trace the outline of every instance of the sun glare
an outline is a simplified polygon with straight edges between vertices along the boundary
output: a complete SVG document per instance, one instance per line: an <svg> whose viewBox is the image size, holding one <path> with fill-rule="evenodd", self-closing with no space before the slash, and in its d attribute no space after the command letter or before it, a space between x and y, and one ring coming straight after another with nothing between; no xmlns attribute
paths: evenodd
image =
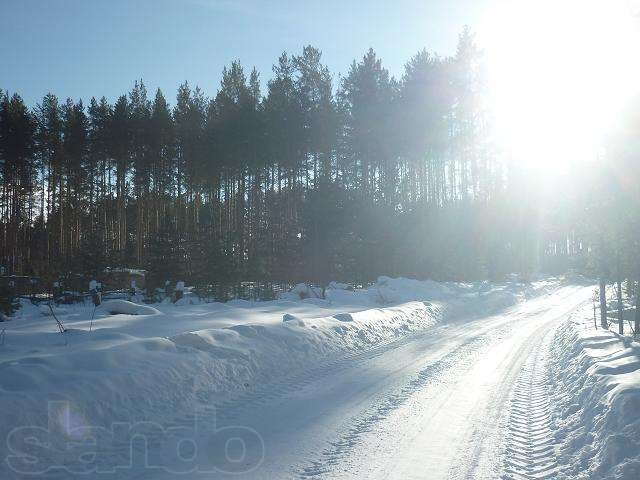
<svg viewBox="0 0 640 480"><path fill-rule="evenodd" d="M495 117L497 142L512 159L532 168L543 167L546 172L576 162L595 159L607 134L613 128L626 102L639 91L640 81L638 1L612 0L593 1L567 0L563 1L541 0L535 2L520 0L500 3L486 19L479 31L479 40L487 55L490 102L489 107Z"/></svg>

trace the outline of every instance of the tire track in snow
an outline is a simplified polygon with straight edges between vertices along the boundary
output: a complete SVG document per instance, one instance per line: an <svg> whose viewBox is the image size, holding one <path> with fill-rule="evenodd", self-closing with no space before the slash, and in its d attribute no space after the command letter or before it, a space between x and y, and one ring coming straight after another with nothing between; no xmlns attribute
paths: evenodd
<svg viewBox="0 0 640 480"><path fill-rule="evenodd" d="M473 354L502 333L499 329L512 327L515 319L520 320L528 318L530 314L520 314L508 321L500 315L491 316L500 320L486 325L479 335L469 340L467 329L455 324L445 324L390 339L373 347L340 355L336 358L326 360L314 366L306 366L286 377L245 390L223 401L218 400L216 391L200 388L196 392L199 402L196 413L178 412L173 418L162 421L164 427L192 427L197 416L199 426L206 432L210 427L215 428L238 425L250 425L248 419L261 415L264 407L320 382L324 379L349 369L356 369L391 351L417 341L425 348L437 345L442 340L441 333L446 332L446 340L457 344L454 348L419 371L408 384L393 393L381 395L379 399L374 399L372 406L349 422L336 441L332 442L317 459L301 469L297 468L293 473L303 478L322 476L322 472L345 457L362 436L404 403L412 394L430 384L444 384L451 379L446 378L450 367L470 365L474 358ZM129 445L114 445L114 455L127 459L133 452ZM147 439L151 446L157 441L153 432L149 432ZM390 376L400 372L410 365L400 365ZM138 452L138 445L134 445L133 449L137 455L145 451ZM143 471L141 477L146 477Z"/></svg>
<svg viewBox="0 0 640 480"><path fill-rule="evenodd" d="M427 336L431 341L436 342L439 332L446 330L450 326L442 325L394 338L370 348L341 355L337 358L330 359L311 367L306 367L286 377L244 391L233 397L220 402L214 400L217 391L200 389L195 393L200 403L196 412L178 412L173 418L165 419L162 426L166 428L177 427L194 427L197 418L199 428L204 432L213 429L244 424L245 417L259 412L262 407L280 398L284 398L341 371L361 366L390 351ZM125 465L133 458L140 458L146 451L160 445L163 439L162 433L151 429L145 433L146 444L115 443L111 445L109 459L116 460L118 465ZM65 478L63 471L59 477L50 471L46 478ZM154 478L147 472L143 471L139 473L139 478ZM103 465L104 470L110 471L110 465ZM462 333L450 338L462 337Z"/></svg>
<svg viewBox="0 0 640 480"><path fill-rule="evenodd" d="M486 405L480 403L472 408L482 420L476 425L470 441L463 450L470 450L471 454L461 455L449 473L449 478L499 478L504 469L500 467L502 459L496 454L503 445L501 431L509 420L503 418L509 414L510 397L513 387L522 376L523 367L531 362L531 357L543 357L542 352L546 353L542 346L549 337L549 332L555 330L550 326L564 318L575 306L558 310L553 306L541 312L524 312L511 318L510 322L492 324L483 332L473 339L457 345L443 356L427 365L417 375L410 384L401 389L400 393L380 398L374 406L348 423L336 440L332 442L310 463L297 470L299 478L349 478L362 475L364 465L352 461L360 445L367 440L367 436L377 432L378 425L400 408L409 398L417 394L422 388L427 387L426 394L433 390L445 390L459 378L452 370L467 370L478 358L478 352L484 350L490 351L493 345L499 345L506 339L510 339L514 331L526 325L535 327L535 324L521 323L535 320L539 326L527 333L525 338L517 340L523 344L504 359L504 365L498 367L506 373L490 395L491 401ZM489 464L483 463L478 471L480 457L491 456ZM544 365L539 360L538 371L544 373ZM528 477L521 476L516 478L548 478L535 476ZM550 312L554 313L552 317L543 317ZM537 319L541 316L545 319L541 322ZM492 466L488 471L485 466Z"/></svg>
<svg viewBox="0 0 640 480"><path fill-rule="evenodd" d="M201 401L209 406L204 408L210 411L217 410L217 418L221 423L232 422L262 406L272 401L303 389L341 371L363 365L375 359L396 348L400 347L426 335L436 335L447 328L446 326L437 326L433 328L392 339L377 345L375 347L342 355L335 359L324 361L315 366L305 368L293 374L279 380L260 385L236 396L216 404L207 402L207 392L202 392Z"/></svg>
<svg viewBox="0 0 640 480"><path fill-rule="evenodd" d="M508 480L535 479L547 479L555 477L559 468L557 461L554 436L551 427L549 397L546 384L547 378L546 360L548 353L548 344L551 336L547 335L544 340L544 344L539 347L526 363L516 382L510 405L510 412L506 445L506 454L503 479Z"/></svg>
<svg viewBox="0 0 640 480"><path fill-rule="evenodd" d="M323 361L314 366L308 366L286 377L254 387L225 400L216 402L212 396L216 393L200 390L197 394L203 407L203 412L210 414L217 412L217 420L223 423L235 421L244 415L272 401L303 389L341 371L358 367L366 364L372 360L382 356L394 349L400 348L417 340L428 339L430 344L440 342L440 335L447 331L447 340L455 341L466 336L467 332L463 329L452 335L450 333L452 328L459 327L455 322L442 324L387 340L369 348L340 355L337 358ZM484 332L494 331L494 326L488 326Z"/></svg>
<svg viewBox="0 0 640 480"><path fill-rule="evenodd" d="M385 397L350 423L343 432L322 451L320 457L298 471L298 475L300 479L317 478L325 478L324 476L332 472L332 468L341 462L358 443L360 439L374 428L376 424L386 418L410 398L414 393L428 385L436 385L455 380L449 374L451 368L468 366L476 358L475 353L494 339L496 335L482 335L458 346L434 362L427 365L399 390Z"/></svg>

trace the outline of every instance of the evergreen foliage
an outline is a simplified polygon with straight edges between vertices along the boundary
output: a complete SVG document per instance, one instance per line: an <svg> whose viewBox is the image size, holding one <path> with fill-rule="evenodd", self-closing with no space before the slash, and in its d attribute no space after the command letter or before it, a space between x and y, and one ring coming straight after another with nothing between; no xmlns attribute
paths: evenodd
<svg viewBox="0 0 640 480"><path fill-rule="evenodd" d="M10 274L34 273L48 279L69 271L93 275L108 266L148 268L150 286L161 288L166 280L186 280L205 290L214 284L237 285L245 281L326 283L332 279L363 283L384 274L441 279L499 279L510 271L529 275L540 268L555 273L572 267L601 272L608 277L637 278L640 269L633 253L638 249L638 184L619 172L635 172L639 127L637 120L611 153L615 158L590 194L570 192L540 216L539 199L514 162L508 162L492 147L488 116L483 108L484 82L481 56L468 29L463 30L455 56L442 58L423 50L410 59L400 80L392 77L371 48L336 85L317 48L306 46L299 55L281 54L263 94L256 69L247 72L238 60L224 69L218 94L211 99L186 82L180 86L172 108L159 90L151 97L141 80L111 105L105 98L62 102L51 92L31 110L17 94L0 91L0 262Z"/></svg>

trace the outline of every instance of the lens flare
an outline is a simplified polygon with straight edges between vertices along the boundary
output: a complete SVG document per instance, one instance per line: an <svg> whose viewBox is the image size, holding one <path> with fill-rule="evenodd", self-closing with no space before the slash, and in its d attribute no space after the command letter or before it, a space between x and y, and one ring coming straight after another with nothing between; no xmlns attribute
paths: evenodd
<svg viewBox="0 0 640 480"><path fill-rule="evenodd" d="M542 0L537 2L519 1L498 3L480 26L479 40L486 53L490 96L489 104L495 118L496 139L508 156L528 167L543 169L550 174L568 164L596 159L608 134L613 130L627 101L638 92L640 85L640 63L637 59L637 50L640 45L640 22L637 15L639 3L620 0L600 1L567 0L563 1Z"/></svg>

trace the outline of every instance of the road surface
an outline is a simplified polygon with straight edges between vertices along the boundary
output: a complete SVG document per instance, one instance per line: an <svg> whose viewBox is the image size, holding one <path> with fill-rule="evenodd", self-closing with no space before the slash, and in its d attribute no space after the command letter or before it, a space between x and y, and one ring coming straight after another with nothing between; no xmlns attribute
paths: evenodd
<svg viewBox="0 0 640 480"><path fill-rule="evenodd" d="M218 432L237 432L248 441L244 443L233 440L234 435L203 436L197 443L200 474L190 473L181 478L322 479L378 479L553 478L556 467L545 386L549 344L554 334L571 313L590 299L591 288L572 286L521 303L497 315L453 321L420 334L404 337L373 349L338 359L213 408L209 405L199 415L199 424L210 430L214 421ZM163 478L162 473L139 470L139 478ZM167 473L165 478L178 478Z"/></svg>

